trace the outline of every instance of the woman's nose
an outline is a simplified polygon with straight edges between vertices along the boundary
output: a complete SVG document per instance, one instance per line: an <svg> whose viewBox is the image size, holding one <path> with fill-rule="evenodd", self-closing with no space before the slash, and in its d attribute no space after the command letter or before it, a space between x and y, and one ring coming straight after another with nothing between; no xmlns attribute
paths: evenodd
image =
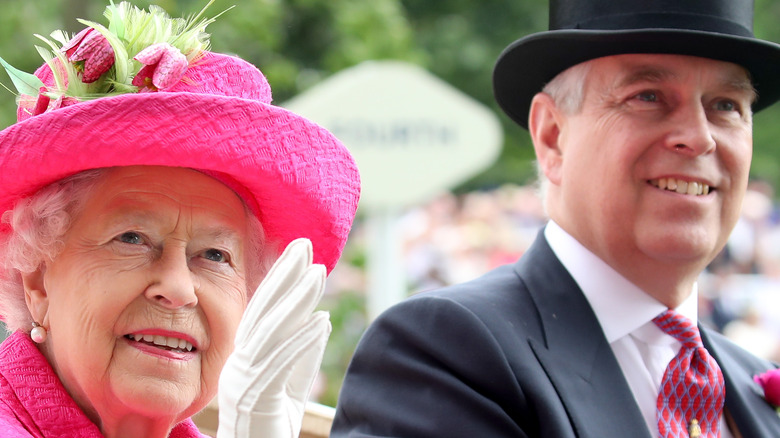
<svg viewBox="0 0 780 438"><path fill-rule="evenodd" d="M155 260L150 284L146 287L145 296L159 305L172 309L195 306L198 302L196 282L189 266L186 252L180 248L166 248L159 259Z"/></svg>

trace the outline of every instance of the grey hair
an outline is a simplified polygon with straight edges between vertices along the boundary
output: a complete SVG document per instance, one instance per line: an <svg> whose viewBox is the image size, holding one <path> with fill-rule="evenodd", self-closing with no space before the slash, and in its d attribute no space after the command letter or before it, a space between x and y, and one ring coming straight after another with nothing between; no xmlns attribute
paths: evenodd
<svg viewBox="0 0 780 438"><path fill-rule="evenodd" d="M14 208L2 213L2 222L10 227L10 231L0 241L0 258L4 261L0 273L0 313L9 331L21 330L29 332L33 321L26 304L22 273L32 273L47 262L54 260L64 246L64 239L73 219L78 216L93 190L107 173L108 168L84 171L50 184L32 195L19 201ZM278 247L272 242L267 242L262 223L243 203L249 224L247 276L247 289L251 295L280 253Z"/></svg>
<svg viewBox="0 0 780 438"><path fill-rule="evenodd" d="M591 70L592 62L586 61L570 67L557 75L549 82L544 87L542 91L550 96L553 100L557 108L569 115L578 113L582 108L584 101L584 93L587 77ZM535 163L537 177L536 188L537 194L542 201L546 199L549 183L537 159Z"/></svg>
<svg viewBox="0 0 780 438"><path fill-rule="evenodd" d="M584 93L587 77L590 72L592 63L588 61L570 67L557 75L549 82L544 87L542 91L552 97L557 107L567 114L575 114L581 110L584 99Z"/></svg>

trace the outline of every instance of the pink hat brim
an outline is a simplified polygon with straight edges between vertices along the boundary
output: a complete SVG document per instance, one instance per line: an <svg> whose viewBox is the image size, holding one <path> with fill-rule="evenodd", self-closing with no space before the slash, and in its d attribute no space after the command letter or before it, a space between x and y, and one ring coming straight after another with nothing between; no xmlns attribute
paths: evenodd
<svg viewBox="0 0 780 438"><path fill-rule="evenodd" d="M284 246L297 237L309 237L314 247L314 262L324 264L330 273L340 257L356 212L360 189L359 174L353 159L344 146L327 130L285 109L248 99L206 94L161 92L128 94L92 100L35 116L0 131L0 212L11 209L17 201L34 193L45 185L83 170L113 166L153 165L192 168L213 174L240 194L258 216L268 237Z"/></svg>

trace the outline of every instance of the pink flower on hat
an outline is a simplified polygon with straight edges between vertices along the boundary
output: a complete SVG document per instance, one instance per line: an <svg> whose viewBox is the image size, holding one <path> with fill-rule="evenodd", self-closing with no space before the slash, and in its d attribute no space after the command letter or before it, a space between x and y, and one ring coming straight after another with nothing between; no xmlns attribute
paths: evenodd
<svg viewBox="0 0 780 438"><path fill-rule="evenodd" d="M185 55L178 49L168 43L163 42L151 45L137 54L134 59L145 65L133 79L132 84L140 88L140 92L147 91L151 91L164 90L177 84L182 78L188 67L188 61Z"/></svg>
<svg viewBox="0 0 780 438"><path fill-rule="evenodd" d="M47 91L45 87L41 87L38 96L32 109L30 115L35 116L51 111L69 106L80 102L77 98L60 95L53 102L50 97L46 92Z"/></svg>
<svg viewBox="0 0 780 438"><path fill-rule="evenodd" d="M763 388L765 400L776 408L780 408L780 369L774 369L759 375L754 376L754 380Z"/></svg>
<svg viewBox="0 0 780 438"><path fill-rule="evenodd" d="M93 28L89 27L78 33L69 43L62 47L62 50L66 55L70 62L83 61L82 69L82 81L85 83L91 83L96 81L102 74L106 72L114 65L115 59L114 51L107 38Z"/></svg>
<svg viewBox="0 0 780 438"><path fill-rule="evenodd" d="M48 108L50 103L50 97L45 94L46 88L41 86L35 105L32 110L32 116L43 114Z"/></svg>

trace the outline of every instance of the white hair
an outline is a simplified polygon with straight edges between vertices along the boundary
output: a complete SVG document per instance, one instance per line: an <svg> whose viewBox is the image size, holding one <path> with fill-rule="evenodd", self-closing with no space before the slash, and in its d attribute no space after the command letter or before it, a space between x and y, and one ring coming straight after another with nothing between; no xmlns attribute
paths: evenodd
<svg viewBox="0 0 780 438"><path fill-rule="evenodd" d="M9 331L21 330L29 332L33 321L25 301L25 295L21 274L34 272L42 265L55 259L63 247L65 234L69 231L72 219L77 217L93 190L106 174L108 168L84 171L47 185L34 194L17 202L14 208L3 213L2 222L11 228L0 240L0 258L3 262L0 278L0 313ZM247 276L247 289L251 295L280 253L276 244L267 241L260 220L244 205L249 225Z"/></svg>

